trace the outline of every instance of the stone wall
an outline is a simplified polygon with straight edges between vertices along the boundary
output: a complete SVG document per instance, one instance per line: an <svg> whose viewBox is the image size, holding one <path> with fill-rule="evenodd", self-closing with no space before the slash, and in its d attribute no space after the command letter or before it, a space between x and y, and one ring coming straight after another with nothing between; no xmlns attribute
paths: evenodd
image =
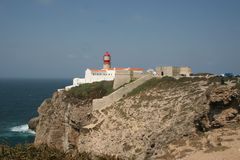
<svg viewBox="0 0 240 160"><path fill-rule="evenodd" d="M173 67L171 66L159 66L161 67L156 67L156 71L157 73L160 77L165 76L173 76Z"/></svg>
<svg viewBox="0 0 240 160"><path fill-rule="evenodd" d="M132 72L128 70L118 70L120 71L116 71L115 76L113 87L113 89L116 89L120 87L125 84L130 82L132 78L131 74Z"/></svg>
<svg viewBox="0 0 240 160"><path fill-rule="evenodd" d="M107 107L112 105L115 102L119 100L125 96L129 93L134 89L153 77L152 75L147 75L143 77L142 77L131 83L127 84L114 92L111 94L100 99L94 99L93 102L93 110L101 110Z"/></svg>
<svg viewBox="0 0 240 160"><path fill-rule="evenodd" d="M173 72L172 76L175 76L173 77L179 76L180 71L180 67L172 67L172 74Z"/></svg>
<svg viewBox="0 0 240 160"><path fill-rule="evenodd" d="M156 70L157 74L159 77L168 76L172 77L181 76L183 75L188 77L192 73L192 69L189 67L183 67L167 66L158 66L160 67L156 67Z"/></svg>
<svg viewBox="0 0 240 160"><path fill-rule="evenodd" d="M146 73L142 72L143 71L139 71L123 70L117 70L115 74L114 84L113 85L113 89L117 89L123 85L128 83L132 80L135 80L140 78L146 76Z"/></svg>
<svg viewBox="0 0 240 160"><path fill-rule="evenodd" d="M145 75L149 73L136 71L134 72L133 73L132 78L133 80L138 79L145 76Z"/></svg>
<svg viewBox="0 0 240 160"><path fill-rule="evenodd" d="M189 67L180 67L180 72L178 72L182 75L186 75L188 78L192 72L192 69Z"/></svg>

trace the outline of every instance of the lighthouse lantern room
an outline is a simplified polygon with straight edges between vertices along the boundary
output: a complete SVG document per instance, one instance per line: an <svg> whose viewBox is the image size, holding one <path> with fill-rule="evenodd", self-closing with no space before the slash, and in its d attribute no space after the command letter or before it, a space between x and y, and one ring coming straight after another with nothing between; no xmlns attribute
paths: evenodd
<svg viewBox="0 0 240 160"><path fill-rule="evenodd" d="M103 69L110 69L111 67L111 56L109 52L105 52L104 56L103 57L103 61L104 65L103 63Z"/></svg>

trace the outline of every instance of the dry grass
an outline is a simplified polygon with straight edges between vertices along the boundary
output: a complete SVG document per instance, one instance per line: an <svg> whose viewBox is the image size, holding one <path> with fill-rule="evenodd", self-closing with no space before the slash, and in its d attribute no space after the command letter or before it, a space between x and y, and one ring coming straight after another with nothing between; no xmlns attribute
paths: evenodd
<svg viewBox="0 0 240 160"><path fill-rule="evenodd" d="M128 94L128 96L133 96L139 94L139 93L147 90L151 90L151 89L156 87L157 89L161 89L165 90L178 87L187 88L188 88L189 84L191 84L195 82L203 81L207 81L207 79L205 78L195 77L193 78L189 77L185 77L178 79L176 79L172 77L164 77L162 78L153 78L149 80L143 84L134 89L133 91Z"/></svg>
<svg viewBox="0 0 240 160"><path fill-rule="evenodd" d="M223 77L215 76L217 77L212 77L208 79L208 82L209 84L214 83L218 83L225 84L225 82L230 81L238 82L236 81L239 80L235 77Z"/></svg>
<svg viewBox="0 0 240 160"><path fill-rule="evenodd" d="M240 89L240 82L237 82L235 86L239 91Z"/></svg>

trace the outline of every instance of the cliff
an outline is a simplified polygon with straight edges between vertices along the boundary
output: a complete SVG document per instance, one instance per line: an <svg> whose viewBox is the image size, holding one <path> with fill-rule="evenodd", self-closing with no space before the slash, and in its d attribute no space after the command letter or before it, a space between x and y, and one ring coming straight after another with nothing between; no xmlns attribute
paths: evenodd
<svg viewBox="0 0 240 160"><path fill-rule="evenodd" d="M199 150L210 152L215 149L224 150L228 148L221 140L221 134L238 131L240 118L239 115L240 92L235 80L224 85L221 85L213 79L197 78L182 78L178 80L171 78L167 78L157 79L155 78L148 81L134 90L128 95L119 101L108 107L102 110L93 110L92 105L92 99L81 99L74 97L63 91L54 93L53 97L44 101L38 109L39 116L37 119L35 145L45 144L51 147L67 152L87 152L96 155L112 155L124 159L173 159L186 157Z"/></svg>

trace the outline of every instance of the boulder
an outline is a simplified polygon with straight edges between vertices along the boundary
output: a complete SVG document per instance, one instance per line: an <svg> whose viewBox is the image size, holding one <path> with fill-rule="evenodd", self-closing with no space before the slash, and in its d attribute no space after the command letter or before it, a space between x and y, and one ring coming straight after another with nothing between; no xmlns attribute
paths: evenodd
<svg viewBox="0 0 240 160"><path fill-rule="evenodd" d="M36 128L39 122L39 117L35 117L31 119L30 120L28 123L29 130L30 128L31 130L36 131Z"/></svg>

